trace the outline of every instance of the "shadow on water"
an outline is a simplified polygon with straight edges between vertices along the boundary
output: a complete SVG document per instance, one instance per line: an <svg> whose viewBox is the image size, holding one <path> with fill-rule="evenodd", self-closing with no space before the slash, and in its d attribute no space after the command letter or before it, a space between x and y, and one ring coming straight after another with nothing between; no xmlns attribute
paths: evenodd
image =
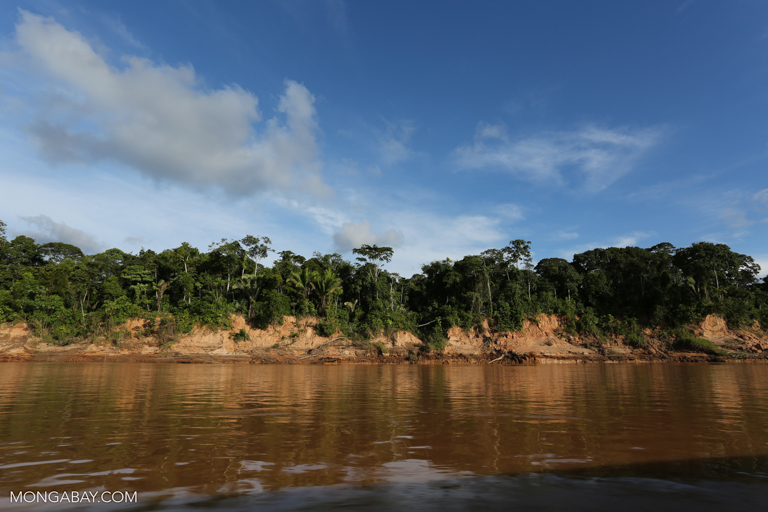
<svg viewBox="0 0 768 512"><path fill-rule="evenodd" d="M768 498L768 456L714 458L658 463L649 463L491 476L468 476L421 482L368 485L338 485L294 488L240 495L186 496L143 503L125 510L236 510L307 511L330 510L378 511L411 510L444 511L475 510L533 511L541 510L588 511L614 510L629 511L753 511L763 509Z"/></svg>

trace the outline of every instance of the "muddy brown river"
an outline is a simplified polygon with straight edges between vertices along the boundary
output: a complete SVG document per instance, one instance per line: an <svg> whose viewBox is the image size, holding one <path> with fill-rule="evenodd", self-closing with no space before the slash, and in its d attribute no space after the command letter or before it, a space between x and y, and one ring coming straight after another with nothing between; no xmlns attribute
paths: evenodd
<svg viewBox="0 0 768 512"><path fill-rule="evenodd" d="M215 365L0 363L0 509L177 510L208 508L249 510L763 510L768 497L768 364L573 364L528 366L458 365L415 366ZM105 492L120 498L108 503Z"/></svg>

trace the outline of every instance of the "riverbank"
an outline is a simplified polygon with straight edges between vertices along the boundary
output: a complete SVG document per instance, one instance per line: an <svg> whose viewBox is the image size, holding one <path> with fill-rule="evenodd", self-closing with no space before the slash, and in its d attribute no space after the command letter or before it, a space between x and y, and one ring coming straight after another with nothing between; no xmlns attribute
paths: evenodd
<svg viewBox="0 0 768 512"><path fill-rule="evenodd" d="M339 332L331 336L321 336L316 331L317 319L286 317L283 325L254 330L241 316L234 316L230 330L195 328L191 333L173 338L157 335L152 320L131 319L104 338L77 340L64 345L50 344L35 336L26 323L0 325L0 361L95 362L220 363L251 364L514 364L597 362L649 362L768 361L768 334L755 324L750 328L730 329L722 318L711 315L698 324L687 327L696 337L712 344L709 351L690 350L670 342L668 334L660 330L646 330L643 343L639 345L622 335L602 336L574 335L566 332L562 317L541 314L524 322L521 332L495 332L486 324L468 331L455 326L449 330L443 349L430 351L424 342L409 332L401 331L364 340L349 339Z"/></svg>

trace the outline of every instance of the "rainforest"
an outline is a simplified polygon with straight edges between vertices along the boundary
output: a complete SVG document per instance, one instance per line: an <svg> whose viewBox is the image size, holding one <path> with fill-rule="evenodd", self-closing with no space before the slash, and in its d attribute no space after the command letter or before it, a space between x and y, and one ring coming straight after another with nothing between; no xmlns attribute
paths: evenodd
<svg viewBox="0 0 768 512"><path fill-rule="evenodd" d="M495 332L521 331L525 320L534 321L540 313L560 317L563 332L598 345L608 337L620 336L627 345L643 349L651 332L670 347L725 355L724 351L697 336L687 327L712 315L725 320L730 329L748 328L761 335L768 324L768 278L758 279L760 268L752 257L732 251L727 245L702 242L679 248L665 242L649 247L596 248L573 256L572 261L547 257L533 264L530 242L521 239L461 259L426 262L419 274L403 277L384 268L394 255L393 248L366 244L353 250L352 262L337 254L298 255L289 250L276 251L268 237L248 235L239 240L221 239L202 251L187 243L159 252L145 249L134 255L115 248L89 256L73 245L55 242L40 244L24 235L8 240L4 224L0 224L0 324L26 323L34 336L51 345L66 345L86 339L119 342L119 327L129 319L146 319L149 331L169 344L197 326L214 330L231 329L236 315L253 328L281 325L286 317L315 319L314 328L321 337L337 335L364 344L381 333L408 332L423 340L425 352L441 352L451 328L471 329L482 326ZM236 341L249 335L243 328L230 336ZM369 343L371 351L382 350Z"/></svg>

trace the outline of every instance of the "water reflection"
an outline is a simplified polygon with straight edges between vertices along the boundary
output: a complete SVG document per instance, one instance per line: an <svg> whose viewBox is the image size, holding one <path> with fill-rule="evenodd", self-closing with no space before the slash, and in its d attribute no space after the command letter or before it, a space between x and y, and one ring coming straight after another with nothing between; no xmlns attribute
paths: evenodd
<svg viewBox="0 0 768 512"><path fill-rule="evenodd" d="M625 476L637 475L637 468L700 460L686 471L693 476L724 478L715 460L749 459L742 472L763 479L768 448L768 365L559 365L524 367L482 366L295 366L7 363L0 366L0 497L13 490L80 489L135 490L144 496L215 495L311 486L438 481L469 475L507 475L534 472L597 471L627 467Z"/></svg>

